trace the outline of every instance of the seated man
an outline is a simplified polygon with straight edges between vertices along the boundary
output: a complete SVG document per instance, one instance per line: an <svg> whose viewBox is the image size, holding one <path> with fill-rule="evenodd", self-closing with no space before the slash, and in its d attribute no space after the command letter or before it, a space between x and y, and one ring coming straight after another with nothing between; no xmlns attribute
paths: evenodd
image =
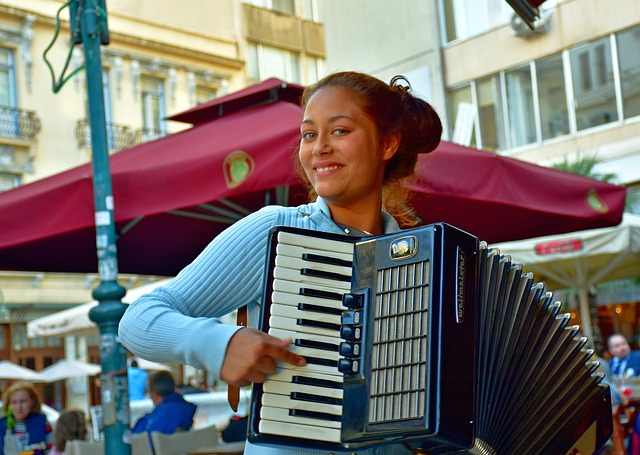
<svg viewBox="0 0 640 455"><path fill-rule="evenodd" d="M630 346L625 336L616 332L608 338L608 350L612 357L610 363L611 373L618 378L633 376L640 376L640 351L632 351Z"/></svg>
<svg viewBox="0 0 640 455"><path fill-rule="evenodd" d="M193 424L193 419L196 412L196 405L185 400L180 394L176 392L176 385L171 373L164 371L158 371L149 375L148 382L148 391L151 399L155 406L154 410L140 418L136 423L132 431L134 433L150 432L155 431L167 434L171 434L177 431L185 431L190 430Z"/></svg>

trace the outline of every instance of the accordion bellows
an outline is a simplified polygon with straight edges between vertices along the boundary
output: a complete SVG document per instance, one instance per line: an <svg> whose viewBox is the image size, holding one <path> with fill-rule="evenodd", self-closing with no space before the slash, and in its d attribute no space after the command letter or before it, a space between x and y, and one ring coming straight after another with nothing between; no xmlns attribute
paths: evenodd
<svg viewBox="0 0 640 455"><path fill-rule="evenodd" d="M522 265L515 263L495 249L488 249L482 244L480 262L480 288L482 293L478 307L476 421L476 439L471 453L488 454L538 453L543 454L566 453L584 435L582 453L592 453L604 445L613 431L612 425L610 393L601 373L596 372L598 362L590 360L594 352L587 348L587 339L580 336L578 326L569 326L570 315L560 313L560 302L554 302L542 283L535 283L533 273L522 274Z"/></svg>
<svg viewBox="0 0 640 455"><path fill-rule="evenodd" d="M357 238L284 227L275 228L270 236L260 328L276 337L293 339L293 349L308 360L304 368L283 365L262 384L253 385L248 437L253 442L315 448L355 450L376 445L404 444L418 453L514 454L518 453L563 454L575 449L584 455L604 446L612 432L610 394L586 341L545 288L520 266L468 233L443 223L381 236Z"/></svg>

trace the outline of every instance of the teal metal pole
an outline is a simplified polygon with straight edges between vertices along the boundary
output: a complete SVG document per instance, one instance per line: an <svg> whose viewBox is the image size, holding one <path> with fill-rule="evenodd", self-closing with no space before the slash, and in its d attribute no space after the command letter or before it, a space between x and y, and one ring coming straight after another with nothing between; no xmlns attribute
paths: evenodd
<svg viewBox="0 0 640 455"><path fill-rule="evenodd" d="M76 0L81 40L84 47L91 134L97 257L100 283L91 295L100 303L90 311L89 318L98 324L100 330L101 382L102 417L104 431L105 451L106 455L130 455L131 447L128 442L130 435L130 416L128 394L126 351L119 342L117 334L118 325L127 306L121 301L127 290L117 283L118 266L114 217L114 205L109 162L100 48L101 44L108 44L107 14L105 0Z"/></svg>

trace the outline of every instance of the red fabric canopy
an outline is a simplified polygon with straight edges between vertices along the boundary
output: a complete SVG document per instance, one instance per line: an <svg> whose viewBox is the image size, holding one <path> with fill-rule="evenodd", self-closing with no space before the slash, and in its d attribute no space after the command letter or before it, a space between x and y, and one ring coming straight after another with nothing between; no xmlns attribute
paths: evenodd
<svg viewBox="0 0 640 455"><path fill-rule="evenodd" d="M247 95L232 94L173 117L197 123L190 129L110 156L120 272L173 276L197 255L215 235L239 218L269 203L298 204L306 200L292 170L291 155L298 140L301 110L296 101L302 88L273 79L243 91ZM488 242L508 241L537 236L615 225L621 221L625 192L624 188L477 150L443 142L436 151L419 159L419 182L412 187L417 193L413 202L424 223L444 221L466 230ZM88 164L0 194L0 270L65 272L96 272L92 169Z"/></svg>

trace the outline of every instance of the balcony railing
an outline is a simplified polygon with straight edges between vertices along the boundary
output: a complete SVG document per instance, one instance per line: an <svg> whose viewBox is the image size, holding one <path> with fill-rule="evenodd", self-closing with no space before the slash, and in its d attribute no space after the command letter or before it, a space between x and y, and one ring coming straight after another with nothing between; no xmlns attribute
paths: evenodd
<svg viewBox="0 0 640 455"><path fill-rule="evenodd" d="M121 125L110 122L106 122L108 150L113 152L136 146L136 135L129 126ZM80 119L77 123L75 132L78 146L82 148L91 148L91 131L87 119Z"/></svg>
<svg viewBox="0 0 640 455"><path fill-rule="evenodd" d="M164 131L150 128L141 128L136 131L136 144L140 144L152 141L166 136L168 132Z"/></svg>
<svg viewBox="0 0 640 455"><path fill-rule="evenodd" d="M8 106L0 106L0 136L26 140L33 140L40 131L41 127L41 122L35 112Z"/></svg>

